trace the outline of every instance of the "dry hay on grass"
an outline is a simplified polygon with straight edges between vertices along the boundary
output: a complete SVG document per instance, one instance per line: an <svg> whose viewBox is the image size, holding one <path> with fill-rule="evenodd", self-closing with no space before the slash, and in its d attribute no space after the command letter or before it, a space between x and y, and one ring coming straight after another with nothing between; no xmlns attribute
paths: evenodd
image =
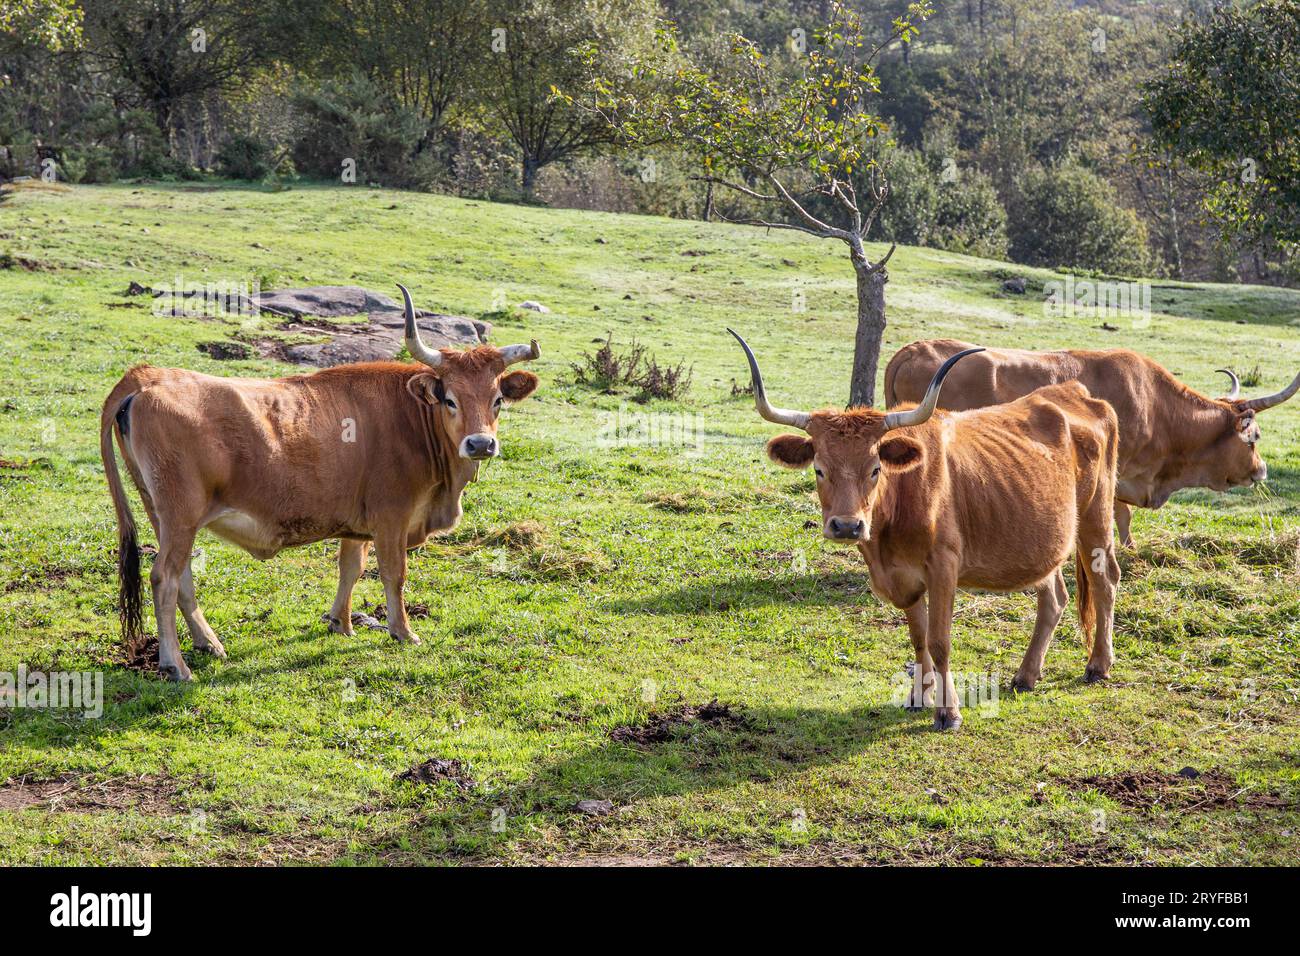
<svg viewBox="0 0 1300 956"><path fill-rule="evenodd" d="M45 779L32 779L28 776L7 779L0 787L0 810L42 809L57 812L74 812L83 813L131 811L148 815L162 815L175 812L176 785L170 778L156 775L121 776L102 781L87 781L80 774L68 773Z"/></svg>

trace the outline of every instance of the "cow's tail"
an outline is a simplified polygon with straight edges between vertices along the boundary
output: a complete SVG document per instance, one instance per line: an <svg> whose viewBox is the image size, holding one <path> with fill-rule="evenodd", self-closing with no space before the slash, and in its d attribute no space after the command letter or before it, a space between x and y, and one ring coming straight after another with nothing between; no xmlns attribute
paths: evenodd
<svg viewBox="0 0 1300 956"><path fill-rule="evenodd" d="M1076 603L1079 622L1085 649L1091 654L1095 630L1096 620L1095 610L1091 598L1091 589L1089 585L1084 555L1081 550L1076 552Z"/></svg>
<svg viewBox="0 0 1300 956"><path fill-rule="evenodd" d="M116 515L118 530L119 619L123 641L129 649L133 649L143 642L142 583L140 569L140 550L138 545L136 526L120 475L115 453L113 432L115 421L126 416L131 396L118 401L115 394L106 402L102 413L100 445L101 456Z"/></svg>

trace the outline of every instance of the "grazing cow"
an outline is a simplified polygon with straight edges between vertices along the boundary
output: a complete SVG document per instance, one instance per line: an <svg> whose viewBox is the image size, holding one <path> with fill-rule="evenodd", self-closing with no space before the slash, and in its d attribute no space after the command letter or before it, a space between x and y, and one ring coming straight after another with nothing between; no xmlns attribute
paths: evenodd
<svg viewBox="0 0 1300 956"><path fill-rule="evenodd" d="M421 545L431 533L453 527L460 520L462 489L476 478L481 461L498 455L497 420L504 403L523 400L539 383L531 371L505 371L511 364L539 357L538 345L431 350L422 343L410 295L399 285L405 298L405 345L419 364L382 362L347 365L281 379L225 379L184 370L137 366L126 373L105 401L101 421L101 453L119 527L120 614L125 638L132 644L142 636L139 560L135 526L114 456L113 434L157 536L158 548L150 576L158 634L160 671L171 680L191 680L176 637L178 603L197 649L223 658L226 652L196 603L190 560L195 535L203 527L263 560L285 548L340 538L338 589L330 616L330 631L351 635L351 595L373 541L386 598L388 632L397 640L416 644L403 601L408 549Z"/></svg>
<svg viewBox="0 0 1300 956"><path fill-rule="evenodd" d="M1224 369L1232 384L1231 394L1219 399L1208 398L1185 386L1154 360L1127 349L1040 351L988 348L978 358L962 363L943 390L945 408L965 410L1009 402L1043 386L1079 380L1093 396L1113 405L1120 421L1116 522L1123 544L1131 545L1131 506L1159 509L1177 489L1204 486L1220 491L1265 480L1268 471L1256 448L1260 433L1255 414L1284 402L1300 391L1300 374L1285 390L1263 398L1241 399L1238 377ZM934 371L951 356L972 347L961 341L941 339L914 342L896 352L885 371L885 404L919 400Z"/></svg>
<svg viewBox="0 0 1300 956"><path fill-rule="evenodd" d="M905 612L924 693L910 697L909 707L927 706L932 686L936 730L955 729L962 719L949 666L954 598L957 587L996 591L1037 590L1038 614L1032 639L1012 686L1016 690L1030 690L1041 675L1043 661L1067 597L1059 569L1073 550L1076 555L1078 613L1085 641L1091 645L1085 680L1105 680L1112 664L1113 601L1121 570L1114 556L1112 521L1118 429L1114 410L1076 382L1045 388L1008 404L962 413L935 412L941 386L952 368L978 347L953 355L935 373L920 405L885 412L864 408L799 412L772 407L767 399L758 363L745 341L736 335L748 359L758 413L768 421L801 429L808 435L782 434L767 442L770 459L788 468L814 467L827 539L856 543L869 568L872 591Z"/></svg>

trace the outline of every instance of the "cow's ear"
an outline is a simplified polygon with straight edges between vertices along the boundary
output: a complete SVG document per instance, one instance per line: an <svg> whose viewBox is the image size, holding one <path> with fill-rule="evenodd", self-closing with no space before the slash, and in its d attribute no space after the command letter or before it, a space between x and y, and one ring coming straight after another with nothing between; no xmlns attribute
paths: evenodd
<svg viewBox="0 0 1300 956"><path fill-rule="evenodd" d="M806 467L813 461L815 450L812 440L804 436L789 434L784 434L772 438L767 445L767 452L772 461L785 467L799 469Z"/></svg>
<svg viewBox="0 0 1300 956"><path fill-rule="evenodd" d="M903 471L911 469L920 463L924 454L922 447L915 440L901 436L887 439L881 442L878 449L878 453L882 462L894 471Z"/></svg>
<svg viewBox="0 0 1300 956"><path fill-rule="evenodd" d="M529 371L517 370L501 377L498 383L502 394L505 399L512 402L520 401L529 396L538 386L539 380L537 375Z"/></svg>
<svg viewBox="0 0 1300 956"><path fill-rule="evenodd" d="M435 375L428 373L419 373L412 376L408 381L406 387L409 393L418 400L433 405L440 403L445 393L441 380Z"/></svg>

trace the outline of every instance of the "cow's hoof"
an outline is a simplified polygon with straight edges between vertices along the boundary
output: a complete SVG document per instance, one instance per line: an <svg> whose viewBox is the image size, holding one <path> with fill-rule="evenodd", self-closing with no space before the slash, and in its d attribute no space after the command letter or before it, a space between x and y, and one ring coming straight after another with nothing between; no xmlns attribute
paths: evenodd
<svg viewBox="0 0 1300 956"><path fill-rule="evenodd" d="M1032 691L1036 685L1036 681L1017 675L1011 682L1010 688L1013 693L1024 693Z"/></svg>
<svg viewBox="0 0 1300 956"><path fill-rule="evenodd" d="M408 633L404 635L391 634L393 639L400 643L414 646L422 643L420 639L413 633Z"/></svg>
<svg viewBox="0 0 1300 956"><path fill-rule="evenodd" d="M219 643L210 643L205 645L196 647L196 650L213 656L221 660L226 660L228 656L224 646Z"/></svg>
<svg viewBox="0 0 1300 956"><path fill-rule="evenodd" d="M338 634L344 636L354 636L354 631L350 619L347 621L343 621L327 613L322 616L322 621L326 622L330 633Z"/></svg>
<svg viewBox="0 0 1300 956"><path fill-rule="evenodd" d="M189 668L183 662L179 665L169 664L160 664L160 675L165 679L172 682L188 682L192 681L192 674Z"/></svg>
<svg viewBox="0 0 1300 956"><path fill-rule="evenodd" d="M904 710L910 712L920 712L929 709L924 703L918 703L911 700L904 704Z"/></svg>
<svg viewBox="0 0 1300 956"><path fill-rule="evenodd" d="M943 732L950 731L955 731L959 729L962 723L962 719L959 713L945 712L940 712L936 714L932 727L934 730Z"/></svg>
<svg viewBox="0 0 1300 956"><path fill-rule="evenodd" d="M1103 682L1109 679L1109 675L1108 671L1103 671L1090 666L1086 668L1084 678L1085 683L1090 684Z"/></svg>

